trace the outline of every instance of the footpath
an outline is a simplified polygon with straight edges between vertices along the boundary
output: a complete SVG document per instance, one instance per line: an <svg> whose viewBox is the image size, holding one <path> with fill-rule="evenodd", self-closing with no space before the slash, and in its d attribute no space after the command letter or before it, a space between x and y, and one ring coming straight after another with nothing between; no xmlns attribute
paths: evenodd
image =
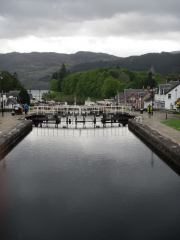
<svg viewBox="0 0 180 240"><path fill-rule="evenodd" d="M180 117L175 114L169 112L163 111L155 111L154 110L153 115L149 115L146 111L141 114L142 117L138 117L135 121L130 119L129 118L128 124L128 128L135 134L140 138L159 155L165 160L166 159L170 163L174 164L179 167L180 167L180 132L161 123L161 121L168 120L173 120L180 119ZM137 112L134 112L134 116L135 115L141 116Z"/></svg>
<svg viewBox="0 0 180 240"><path fill-rule="evenodd" d="M170 120L180 119L180 116L177 116L177 114L170 113L163 111L155 111L154 110L153 115L149 115L145 110L141 115L140 112L133 111L135 112L131 112L130 114L142 117L142 123L146 124L151 129L156 131L165 137L170 139L174 142L180 145L180 131L176 130L161 123L161 121ZM167 116L167 120L166 118Z"/></svg>
<svg viewBox="0 0 180 240"><path fill-rule="evenodd" d="M0 137L13 129L13 128L24 120L24 116L26 115L17 115L13 116L12 117L11 112L4 112L3 115L4 115L3 117L1 111L0 113Z"/></svg>
<svg viewBox="0 0 180 240"><path fill-rule="evenodd" d="M4 112L4 116L1 115L0 118L0 160L4 158L8 152L10 152L18 143L19 142L32 130L32 121L28 121L21 115L12 116L10 112Z"/></svg>

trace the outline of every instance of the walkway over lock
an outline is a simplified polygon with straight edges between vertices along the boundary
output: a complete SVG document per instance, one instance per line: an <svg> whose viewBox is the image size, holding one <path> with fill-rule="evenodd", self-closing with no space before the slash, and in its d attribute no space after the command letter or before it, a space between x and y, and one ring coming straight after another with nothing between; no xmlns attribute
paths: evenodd
<svg viewBox="0 0 180 240"><path fill-rule="evenodd" d="M122 106L94 106L90 107L86 106L37 106L35 107L31 107L29 110L29 115L25 118L33 120L33 125L38 126L39 123L42 127L42 123L55 123L57 127L61 122L61 118L66 118L66 123L70 125L74 118L75 124L80 123L80 122L84 124L89 121L94 123L94 125L95 125L97 121L96 117L101 116L102 116L101 121L101 123L105 124L108 123L121 123L124 127L128 123L128 119L132 119L136 116L129 115L129 113L124 112L124 107ZM89 116L93 116L93 120L89 120L85 118Z"/></svg>
<svg viewBox="0 0 180 240"><path fill-rule="evenodd" d="M30 106L28 114L33 114L40 115L38 114L62 116L71 115L83 116L86 115L109 115L113 114L122 113L124 112L124 106L82 106L74 106L69 105L65 106L39 106L31 107Z"/></svg>

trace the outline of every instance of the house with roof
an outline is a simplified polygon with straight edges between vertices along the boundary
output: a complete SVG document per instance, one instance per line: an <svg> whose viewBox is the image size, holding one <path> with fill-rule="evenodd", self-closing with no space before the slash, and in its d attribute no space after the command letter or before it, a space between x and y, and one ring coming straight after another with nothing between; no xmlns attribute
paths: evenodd
<svg viewBox="0 0 180 240"><path fill-rule="evenodd" d="M180 76L178 80L179 81L172 81L171 77L168 77L166 83L167 84L159 84L158 92L159 93L155 94L154 104L155 102L155 108L176 109L177 106L176 105L177 100L180 96Z"/></svg>
<svg viewBox="0 0 180 240"><path fill-rule="evenodd" d="M144 101L149 98L152 94L152 90L148 89L144 89L145 88L141 89L125 89L124 92L125 106L135 106L137 108L143 108L144 106Z"/></svg>
<svg viewBox="0 0 180 240"><path fill-rule="evenodd" d="M4 93L8 99L8 97L12 97L17 100L17 99L19 95L20 91L9 91L8 93Z"/></svg>
<svg viewBox="0 0 180 240"><path fill-rule="evenodd" d="M0 98L1 106L2 108L2 99L3 101L3 107L6 108L14 108L14 106L20 106L17 101L17 99L19 95L19 92L21 91L10 91L7 93L3 93L3 96L1 92L0 94Z"/></svg>
<svg viewBox="0 0 180 240"><path fill-rule="evenodd" d="M16 99L12 97L8 97L6 103L5 108L12 108L17 107L21 107L21 106L17 101Z"/></svg>

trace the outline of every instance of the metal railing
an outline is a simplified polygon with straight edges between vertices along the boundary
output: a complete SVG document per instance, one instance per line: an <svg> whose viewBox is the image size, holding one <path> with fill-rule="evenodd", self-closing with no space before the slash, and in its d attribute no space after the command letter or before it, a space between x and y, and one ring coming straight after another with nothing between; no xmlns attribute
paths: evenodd
<svg viewBox="0 0 180 240"><path fill-rule="evenodd" d="M124 111L124 106L77 106L68 105L64 106L40 106L30 107L28 113L30 114L34 114L41 115L39 114L48 115L80 115L87 114L85 115L96 114L100 114L98 115L104 114L123 113Z"/></svg>

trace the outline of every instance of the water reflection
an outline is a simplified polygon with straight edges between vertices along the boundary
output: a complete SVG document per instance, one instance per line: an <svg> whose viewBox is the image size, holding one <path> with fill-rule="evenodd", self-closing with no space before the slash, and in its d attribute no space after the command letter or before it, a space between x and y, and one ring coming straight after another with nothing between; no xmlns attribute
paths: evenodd
<svg viewBox="0 0 180 240"><path fill-rule="evenodd" d="M179 185L179 176L172 170L125 127L87 129L64 129L48 127L50 128L35 128L11 153L7 155L5 161L0 161L0 182L1 210L1 227L0 231L1 239L90 239L165 239L179 239L179 224L180 217L178 213L180 209L179 202L180 198Z"/></svg>
<svg viewBox="0 0 180 240"><path fill-rule="evenodd" d="M96 117L96 120L88 115L85 119L83 116L78 116L78 118L74 116L69 116L69 119L65 117L61 117L59 121L59 123L55 123L55 120L50 121L41 123L38 124L38 127L43 128L54 128L73 129L77 129L96 128L101 128L112 127L110 128L117 127L122 127L123 125L122 123L114 122L101 123L102 116Z"/></svg>

